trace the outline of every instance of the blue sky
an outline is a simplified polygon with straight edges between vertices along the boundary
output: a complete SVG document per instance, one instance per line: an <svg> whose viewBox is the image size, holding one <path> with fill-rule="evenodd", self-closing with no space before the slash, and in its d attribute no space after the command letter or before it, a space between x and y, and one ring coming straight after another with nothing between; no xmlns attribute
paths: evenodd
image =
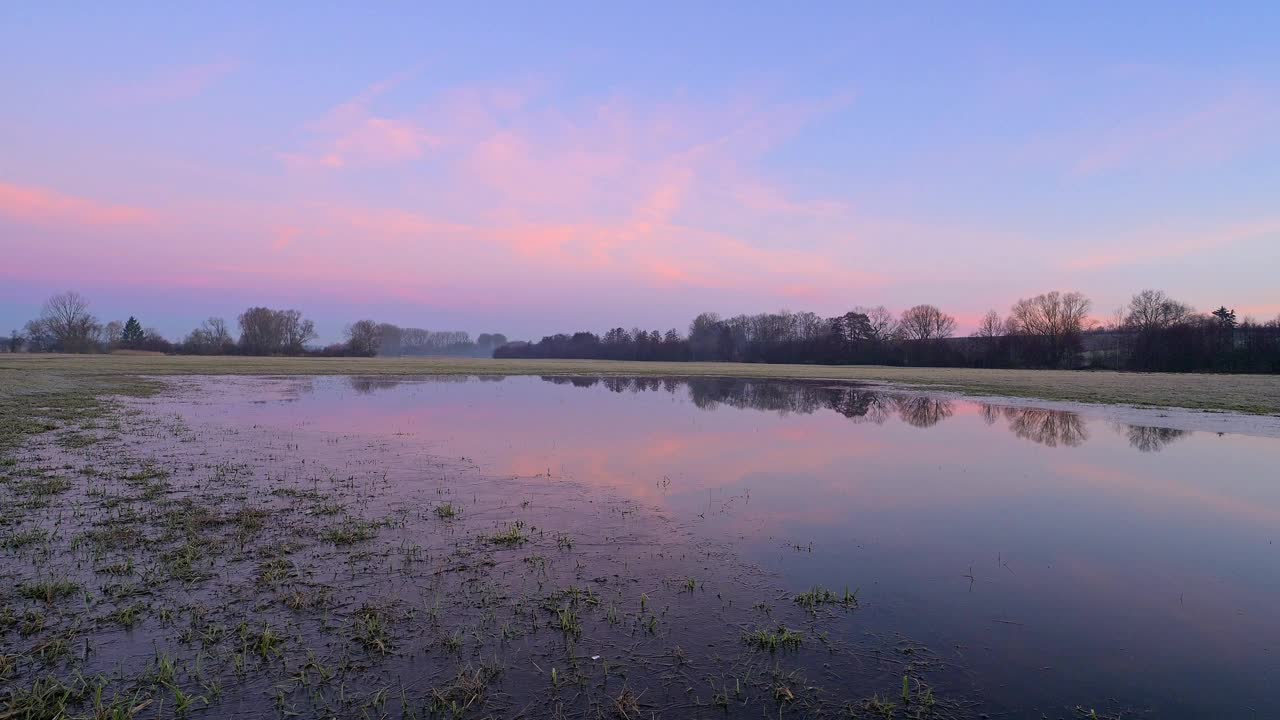
<svg viewBox="0 0 1280 720"><path fill-rule="evenodd" d="M1280 12L1275 4L919 5L908 9L832 4L560 4L256 6L232 3L216 8L26 3L0 8L0 313L0 326L20 327L51 292L78 288L104 320L132 314L176 337L212 313L230 318L251 304L299 307L315 319L326 340L362 316L411 325L533 337L557 330L684 326L698 311L753 312L786 308L836 314L856 305L935 303L969 324L989 308L1004 311L1016 298L1056 288L1084 290L1104 317L1140 288L1158 287L1205 310L1226 303L1265 320L1280 313L1280 132Z"/></svg>

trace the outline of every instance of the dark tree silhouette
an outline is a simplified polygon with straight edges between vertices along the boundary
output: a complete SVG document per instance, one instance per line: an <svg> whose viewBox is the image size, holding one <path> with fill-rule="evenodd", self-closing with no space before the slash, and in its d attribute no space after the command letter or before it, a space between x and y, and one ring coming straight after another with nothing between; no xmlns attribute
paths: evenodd
<svg viewBox="0 0 1280 720"><path fill-rule="evenodd" d="M123 326L120 339L121 343L126 347L134 349L140 348L145 337L145 334L141 324L135 317L130 316Z"/></svg>
<svg viewBox="0 0 1280 720"><path fill-rule="evenodd" d="M1217 310L1213 311L1212 315L1217 318L1221 324L1229 328L1235 328L1237 324L1236 312L1232 309L1228 309L1224 306L1220 306Z"/></svg>

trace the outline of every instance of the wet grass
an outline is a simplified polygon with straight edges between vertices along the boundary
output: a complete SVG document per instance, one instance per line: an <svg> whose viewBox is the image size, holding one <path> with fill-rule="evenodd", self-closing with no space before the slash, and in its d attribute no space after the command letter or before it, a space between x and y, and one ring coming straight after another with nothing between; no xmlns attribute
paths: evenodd
<svg viewBox="0 0 1280 720"><path fill-rule="evenodd" d="M112 410L112 403L104 398L111 394L138 397L153 395L161 388L157 382L140 378L132 371L109 368L98 370L82 367L68 371L52 370L42 364L33 364L16 359L18 355L7 355L0 362L0 464L9 459L9 454L29 437L63 428L69 429L60 436L60 441L71 450L96 445L97 437L77 428L91 425Z"/></svg>
<svg viewBox="0 0 1280 720"><path fill-rule="evenodd" d="M794 598L795 603L808 610L813 611L824 605L837 605L850 608L858 607L857 590L850 592L847 586L842 594L838 594L822 586L815 586L809 590L797 594Z"/></svg>
<svg viewBox="0 0 1280 720"><path fill-rule="evenodd" d="M521 545L528 541L529 537L524 528L524 523L520 521L515 521L509 525L502 531L489 536L488 541L494 544L507 547L513 547Z"/></svg>
<svg viewBox="0 0 1280 720"><path fill-rule="evenodd" d="M799 633L780 625L777 629L762 629L751 632L744 636L744 640L749 646L772 653L782 650L797 650L803 645L803 636Z"/></svg>
<svg viewBox="0 0 1280 720"><path fill-rule="evenodd" d="M51 535L51 532L41 529L30 529L28 530L12 532L5 535L0 541L4 548L11 550L19 550L31 546L45 543Z"/></svg>
<svg viewBox="0 0 1280 720"><path fill-rule="evenodd" d="M321 535L323 539L335 545L341 546L354 544L369 540L377 536L379 524L356 519L346 519L340 524L324 530Z"/></svg>
<svg viewBox="0 0 1280 720"><path fill-rule="evenodd" d="M42 602L52 605L59 600L74 595L79 589L79 585L67 580L38 580L20 584L17 588L17 593L19 597Z"/></svg>
<svg viewBox="0 0 1280 720"><path fill-rule="evenodd" d="M718 555L713 562L687 537L589 494L540 479L478 478L473 465L411 455L386 436L367 442L207 424L190 428L157 401L67 400L73 411L52 412L46 395L38 415L48 428L22 435L0 465L0 569L11 582L0 598L0 718L155 718L219 716L416 718L513 717L858 717L871 706L858 688L891 688L909 670L912 684L893 702L895 717L961 718L959 701L936 702L931 713L920 714L932 692L917 679L945 666L924 649L907 657L874 640L854 640L857 613L815 613L822 606L857 606L856 593L813 588L771 610L767 626L752 630L762 618L738 587L753 570ZM433 477L411 496L386 473L396 466L412 468L405 477ZM101 438L93 443L65 443L68 432Z"/></svg>

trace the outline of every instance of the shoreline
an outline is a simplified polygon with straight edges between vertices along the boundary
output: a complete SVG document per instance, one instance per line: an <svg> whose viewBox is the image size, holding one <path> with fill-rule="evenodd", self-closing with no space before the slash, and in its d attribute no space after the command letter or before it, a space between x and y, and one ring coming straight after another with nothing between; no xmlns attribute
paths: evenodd
<svg viewBox="0 0 1280 720"><path fill-rule="evenodd" d="M501 360L474 358L312 358L211 356L66 355L18 354L0 356L0 396L60 390L60 386L105 386L149 376L215 375L503 375L733 377L750 379L817 380L887 384L901 389L951 393L963 396L1072 403L1087 406L1115 406L1142 409L1166 409L1280 418L1280 376L1150 373L1080 370L1021 370L868 366L841 366L684 362L647 362L596 360Z"/></svg>

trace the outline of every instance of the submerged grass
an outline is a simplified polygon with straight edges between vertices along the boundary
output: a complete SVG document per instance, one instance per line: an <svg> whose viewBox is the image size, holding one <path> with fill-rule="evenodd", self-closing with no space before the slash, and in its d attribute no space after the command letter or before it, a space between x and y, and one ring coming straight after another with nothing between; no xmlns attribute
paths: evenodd
<svg viewBox="0 0 1280 720"><path fill-rule="evenodd" d="M41 601L51 605L57 601L75 594L79 589L79 585L68 580L43 580L19 584L17 591L19 596L30 600Z"/></svg>
<svg viewBox="0 0 1280 720"><path fill-rule="evenodd" d="M803 643L803 635L784 626L780 626L776 629L759 629L744 636L744 640L749 646L772 653L780 649L793 650L800 648Z"/></svg>
<svg viewBox="0 0 1280 720"><path fill-rule="evenodd" d="M851 608L858 606L857 590L850 592L847 586L842 594L837 594L823 586L815 586L808 590L795 595L794 601L805 609L812 611L823 605L840 605Z"/></svg>
<svg viewBox="0 0 1280 720"><path fill-rule="evenodd" d="M501 532L491 535L488 539L491 543L503 546L512 547L524 544L528 540L528 536L524 529L524 523L518 520L508 525L506 529Z"/></svg>
<svg viewBox="0 0 1280 720"><path fill-rule="evenodd" d="M760 629L742 636L746 644L759 650L766 650L770 652L776 652L780 650L798 650L804 642L804 635L796 632L784 625L778 625L776 629Z"/></svg>
<svg viewBox="0 0 1280 720"><path fill-rule="evenodd" d="M619 561L617 531L591 498L546 504L576 519L572 535L542 528L565 519L523 501L518 521L509 514L511 496L458 492L457 477L442 468L438 491L398 505L383 467L391 441L341 453L334 468L305 443L306 433L235 435L232 429L197 435L172 424L149 403L120 406L83 395L120 387L110 378L71 376L61 407L43 379L22 393L46 393L21 414L53 433L0 458L0 501L44 499L47 505L19 508L0 520L1 570L13 572L13 589L0 597L0 718L128 718L240 714L287 717L511 717L530 707L538 717L646 717L676 692L704 708L710 700L690 692L684 676L734 677L721 685L724 713L736 717L787 715L829 717L848 696L839 684L826 696L796 668L832 665L850 675L855 656L821 624L843 621L839 614L801 613L828 603L856 604L856 593L810 589L771 615L823 640L808 648L801 633L781 624L745 634L747 603L733 603L731 571L684 557L685 547L628 518L624 533L646 548L638 558ZM58 442L70 427L113 424L133 412L138 422L112 428L96 443ZM119 636L154 652L154 659L121 663ZM468 498L466 506L439 502L441 496ZM888 665L895 683L903 668L893 659ZM155 389L142 382L131 388L141 394ZM911 708L924 707L917 687ZM492 687L505 671L512 682ZM407 667L415 681L397 679Z"/></svg>
<svg viewBox="0 0 1280 720"><path fill-rule="evenodd" d="M329 528L322 532L321 537L325 540L339 546L359 543L376 537L378 530L378 524L357 519L347 519L339 525Z"/></svg>

